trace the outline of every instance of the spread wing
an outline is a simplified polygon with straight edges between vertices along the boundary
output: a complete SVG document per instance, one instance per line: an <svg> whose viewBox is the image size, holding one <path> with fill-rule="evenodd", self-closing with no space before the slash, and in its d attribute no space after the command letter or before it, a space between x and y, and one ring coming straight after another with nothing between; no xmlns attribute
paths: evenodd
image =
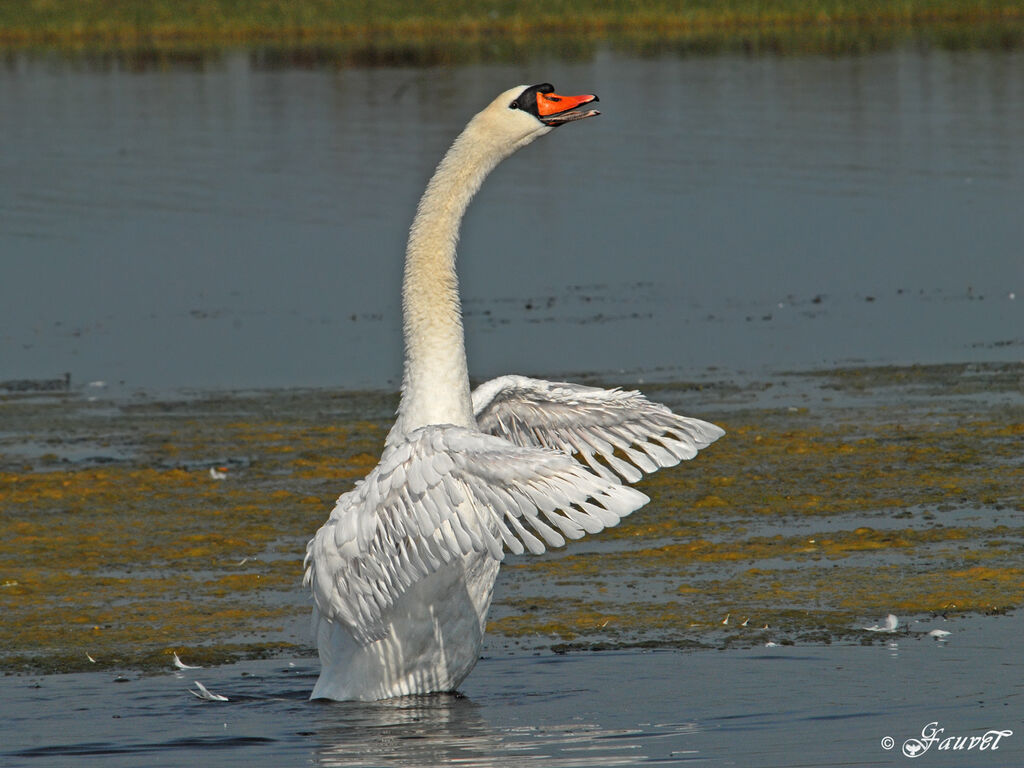
<svg viewBox="0 0 1024 768"><path fill-rule="evenodd" d="M563 452L541 448L517 446L504 439L453 426L429 426L413 431L405 441L387 447L377 467L351 491L341 496L329 518L306 547L305 576L321 616L342 622L358 641L365 644L384 637L387 611L411 584L438 570L442 564L472 552L487 553L498 561L504 558L503 546L515 553L542 553L546 546L557 546L613 525L649 500L641 492L590 472Z"/></svg>
<svg viewBox="0 0 1024 768"><path fill-rule="evenodd" d="M520 446L543 446L578 455L596 474L609 480L638 481L642 475L696 456L697 452L725 434L721 428L701 420L677 415L664 405L652 402L637 391L610 390L569 383L552 382L519 376L503 376L480 385L472 394L474 412L481 431L503 437Z"/></svg>

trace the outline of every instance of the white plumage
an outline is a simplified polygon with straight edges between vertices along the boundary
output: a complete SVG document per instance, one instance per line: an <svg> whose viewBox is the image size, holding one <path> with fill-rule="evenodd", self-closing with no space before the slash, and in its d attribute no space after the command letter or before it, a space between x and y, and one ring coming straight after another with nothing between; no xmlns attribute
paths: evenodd
<svg viewBox="0 0 1024 768"><path fill-rule="evenodd" d="M497 378L480 385L472 394L473 408L480 430L501 436L519 445L532 445L555 448L581 457L593 471L609 480L620 479L635 483L646 472L675 465L696 456L697 452L724 434L718 426L696 419L679 416L663 405L651 402L637 391L610 390L563 382L553 382L512 375ZM629 461L616 456L618 449Z"/></svg>
<svg viewBox="0 0 1024 768"><path fill-rule="evenodd" d="M454 426L435 426L416 429L402 442L386 449L378 466L353 490L340 498L332 515L310 544L307 558L315 599L323 618L343 623L360 643L369 643L387 635L386 614L404 590L454 559L477 553L502 561L505 547L519 555L527 549L534 554L613 525L649 499L637 490L594 475L563 452L516 445L504 439Z"/></svg>
<svg viewBox="0 0 1024 768"><path fill-rule="evenodd" d="M344 495L306 548L305 577L314 597L313 625L323 669L312 697L370 700L456 688L478 659L494 582L505 551L538 553L613 525L649 500L643 493L621 483L692 457L724 432L713 424L677 415L637 393L507 376L487 382L470 394L455 268L455 246L463 213L488 172L503 158L559 124L598 113L586 106L597 97L559 97L547 85L509 89L471 121L439 166L422 199L410 233L403 292L406 359L401 405L378 466Z"/></svg>

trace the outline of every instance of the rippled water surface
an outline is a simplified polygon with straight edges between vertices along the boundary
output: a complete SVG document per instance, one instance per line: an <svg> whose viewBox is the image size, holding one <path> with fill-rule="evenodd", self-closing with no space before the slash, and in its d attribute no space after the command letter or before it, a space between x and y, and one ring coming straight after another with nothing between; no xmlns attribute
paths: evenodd
<svg viewBox="0 0 1024 768"><path fill-rule="evenodd" d="M317 669L306 659L254 662L145 677L90 673L44 678L9 677L0 679L6 715L0 726L0 756L5 766L150 766L204 764L228 766L499 766L534 765L551 767L662 765L768 766L884 766L908 764L901 746L934 722L948 736L981 735L991 730L1012 730L992 751L939 751L938 743L930 746L921 763L974 768L1019 765L1024 758L1024 664L1016 650L1023 627L1020 617L998 617L946 626L954 631L942 642L925 635L943 622L914 623L869 646L780 647L713 652L666 651L484 657L457 696L439 695L372 704L306 702ZM196 679L229 702L205 702L188 695ZM895 744L890 750L882 745L887 735Z"/></svg>
<svg viewBox="0 0 1024 768"><path fill-rule="evenodd" d="M858 361L877 363L1020 360L1024 343L1023 291L1024 54L903 50L859 57L633 58L606 51L587 61L417 69L265 68L259 55L235 52L189 67L134 71L116 63L14 56L0 68L0 260L0 379L51 377L70 371L75 382L123 382L130 388L304 386L395 387L400 371L398 286L406 229L425 180L454 135L494 94L517 82L553 81L561 90L599 92L603 115L547 136L508 161L487 183L467 218L460 254L472 373L481 377L510 372L606 372L666 369L689 376L709 366L762 370Z"/></svg>

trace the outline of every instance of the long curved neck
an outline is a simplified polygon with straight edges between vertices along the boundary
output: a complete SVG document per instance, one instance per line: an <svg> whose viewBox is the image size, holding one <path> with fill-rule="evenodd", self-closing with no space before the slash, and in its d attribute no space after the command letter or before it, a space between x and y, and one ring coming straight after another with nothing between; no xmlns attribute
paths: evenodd
<svg viewBox="0 0 1024 768"><path fill-rule="evenodd" d="M388 440L429 424L449 424L475 428L471 400L455 260L460 224L466 209L485 178L515 147L495 147L474 118L455 141L437 168L419 204L408 241L403 284L403 324L405 347L405 362L401 400L396 423Z"/></svg>

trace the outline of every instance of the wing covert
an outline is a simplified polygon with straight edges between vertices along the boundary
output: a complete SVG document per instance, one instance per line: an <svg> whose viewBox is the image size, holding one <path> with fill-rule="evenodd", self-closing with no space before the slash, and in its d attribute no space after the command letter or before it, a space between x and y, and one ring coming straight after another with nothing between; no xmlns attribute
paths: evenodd
<svg viewBox="0 0 1024 768"><path fill-rule="evenodd" d="M636 482L646 473L693 458L698 452L726 433L722 429L706 421L677 415L664 405L652 402L639 392L599 388L570 383L545 381L521 376L503 376L480 385L471 395L480 431L503 437L518 445L554 448L570 454L578 454L592 471L603 478Z"/></svg>
<svg viewBox="0 0 1024 768"><path fill-rule="evenodd" d="M517 554L527 550L534 554L613 525L649 500L643 493L592 473L561 451L515 445L504 439L453 426L429 426L414 431L403 441L386 448L378 466L352 490L340 497L330 517L308 544L305 562L305 582L310 585L320 616L342 622L359 642L368 643L385 636L387 611L408 587L454 559L475 552L502 560L505 548Z"/></svg>

